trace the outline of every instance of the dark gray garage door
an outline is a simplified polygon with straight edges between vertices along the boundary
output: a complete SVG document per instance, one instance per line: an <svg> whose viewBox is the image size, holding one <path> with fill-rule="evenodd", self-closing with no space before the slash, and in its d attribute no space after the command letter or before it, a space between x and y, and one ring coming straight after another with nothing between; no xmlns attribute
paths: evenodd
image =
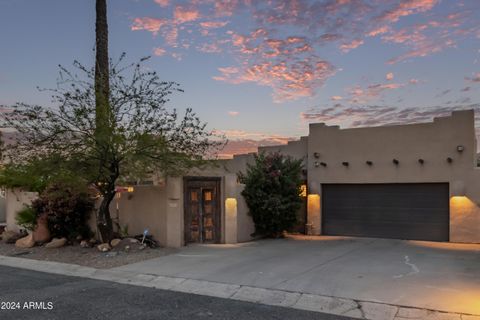
<svg viewBox="0 0 480 320"><path fill-rule="evenodd" d="M323 234L332 235L359 236L403 239L441 241L449 241L449 187L447 183L433 183L429 184L322 184L322 224Z"/></svg>

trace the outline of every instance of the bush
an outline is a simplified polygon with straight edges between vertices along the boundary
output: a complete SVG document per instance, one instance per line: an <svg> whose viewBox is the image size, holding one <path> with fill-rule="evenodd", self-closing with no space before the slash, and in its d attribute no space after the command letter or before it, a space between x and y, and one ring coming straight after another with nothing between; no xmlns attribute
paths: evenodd
<svg viewBox="0 0 480 320"><path fill-rule="evenodd" d="M35 229L37 222L37 212L30 206L26 206L19 211L18 211L15 219L17 224L22 227L29 231L33 231Z"/></svg>
<svg viewBox="0 0 480 320"><path fill-rule="evenodd" d="M296 160L290 157L275 153L267 155L263 154L255 155L255 161L253 165L248 164L246 174L239 173L239 181L245 184L245 188L242 192L255 225L255 231L254 235L260 235L270 237L279 237L283 231L288 231L292 229L296 222L296 213L300 208L302 201L300 197L302 180L301 176L302 164L302 160Z"/></svg>
<svg viewBox="0 0 480 320"><path fill-rule="evenodd" d="M63 182L58 182L48 186L40 195L39 198L32 202L32 206L38 215L45 214L47 215L49 229L53 237L65 237L70 240L74 240L78 236L85 238L91 237L91 232L88 226L88 222L89 216L93 208L93 202L90 198L87 191L76 186Z"/></svg>

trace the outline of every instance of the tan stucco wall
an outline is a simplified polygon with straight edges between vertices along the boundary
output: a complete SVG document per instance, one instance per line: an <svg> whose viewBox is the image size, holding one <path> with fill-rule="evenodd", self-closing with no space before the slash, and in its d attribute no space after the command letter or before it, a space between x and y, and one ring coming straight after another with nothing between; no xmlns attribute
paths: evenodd
<svg viewBox="0 0 480 320"><path fill-rule="evenodd" d="M120 198L116 197L110 206L110 210L112 218L116 219L117 215L117 203L118 205L118 212L119 222L121 227L128 225L128 230L130 235L142 234L146 228L163 247L166 243L166 233L165 229L166 225L166 188L158 186L136 186L133 193L121 193Z"/></svg>
<svg viewBox="0 0 480 320"><path fill-rule="evenodd" d="M5 208L6 216L7 230L18 232L20 228L16 223L15 219L17 212L27 205L30 205L32 201L38 197L38 194L35 192L25 192L18 189L13 190L6 190Z"/></svg>

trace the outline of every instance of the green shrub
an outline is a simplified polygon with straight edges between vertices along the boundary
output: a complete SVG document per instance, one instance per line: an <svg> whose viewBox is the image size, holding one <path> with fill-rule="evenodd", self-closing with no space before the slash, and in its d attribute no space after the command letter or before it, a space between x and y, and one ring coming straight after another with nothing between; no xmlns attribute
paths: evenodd
<svg viewBox="0 0 480 320"><path fill-rule="evenodd" d="M246 174L239 173L239 181L245 184L245 188L242 192L255 226L255 235L271 237L277 237L281 235L283 231L288 231L292 229L296 222L296 213L300 208L302 201L300 197L302 180L301 176L302 164L302 160L296 160L290 157L275 153L266 155L262 153L255 156L255 162L247 166Z"/></svg>
<svg viewBox="0 0 480 320"><path fill-rule="evenodd" d="M70 240L74 240L78 236L85 238L91 237L91 232L88 226L88 220L93 207L93 201L89 196L86 190L65 182L58 182L48 186L39 196L40 197L32 202L32 207L36 210L38 214L47 214L48 223L49 229L53 237L65 237Z"/></svg>
<svg viewBox="0 0 480 320"><path fill-rule="evenodd" d="M35 229L37 222L37 213L35 209L34 209L30 206L26 206L16 213L16 223L27 230L32 231Z"/></svg>

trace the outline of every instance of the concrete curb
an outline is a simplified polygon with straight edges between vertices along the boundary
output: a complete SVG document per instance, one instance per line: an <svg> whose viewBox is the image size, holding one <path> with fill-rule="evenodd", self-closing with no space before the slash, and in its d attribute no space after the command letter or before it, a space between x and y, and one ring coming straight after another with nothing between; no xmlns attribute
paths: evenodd
<svg viewBox="0 0 480 320"><path fill-rule="evenodd" d="M310 311L326 313L361 319L376 320L412 320L416 319L423 320L480 320L480 315L474 315L451 313L371 302L332 297L296 292L277 290L191 279L142 274L128 271L98 269L71 264L4 256L0 255L0 265L42 272L71 276L160 289L250 302L268 305L286 307Z"/></svg>

